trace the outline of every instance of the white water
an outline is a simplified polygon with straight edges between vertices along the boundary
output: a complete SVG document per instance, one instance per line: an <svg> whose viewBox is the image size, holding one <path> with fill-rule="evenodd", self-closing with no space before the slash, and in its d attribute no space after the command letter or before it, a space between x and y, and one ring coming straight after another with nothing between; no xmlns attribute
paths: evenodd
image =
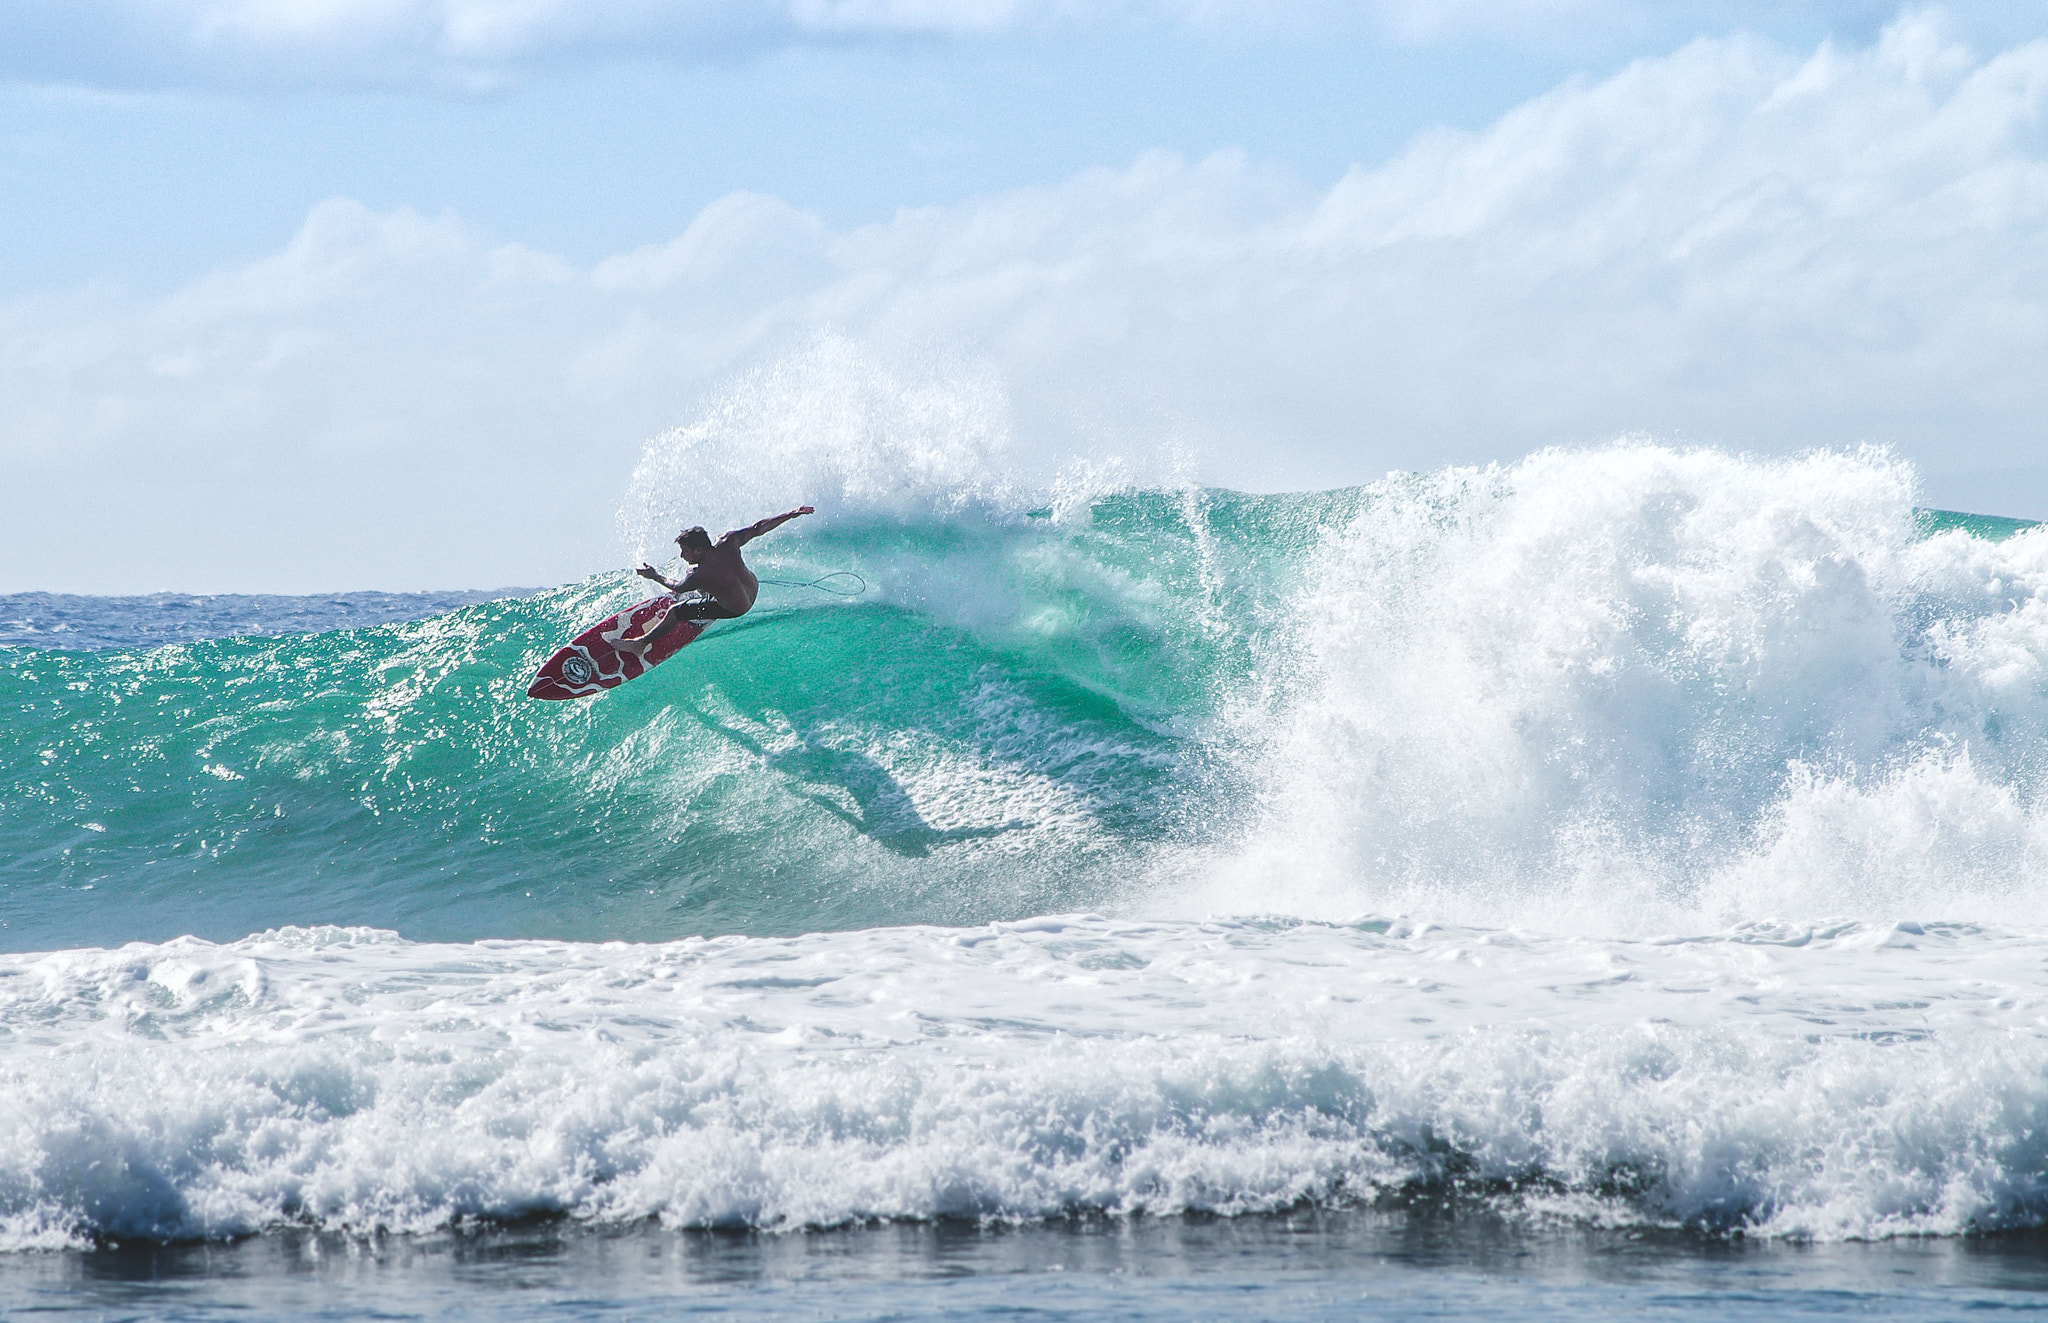
<svg viewBox="0 0 2048 1323"><path fill-rule="evenodd" d="M1954 532L1923 538L1913 518L1913 473L1880 453L1770 461L1631 444L1588 453L1545 452L1509 468L1391 479L1352 524L1323 542L1269 679L1276 693L1247 720L1257 761L1245 779L1263 810L1239 852L1203 868L1210 880L1192 893L1169 882L1160 903L1173 909L1343 917L1370 909L1600 933L1725 926L1753 920L1920 919L2048 923L2048 528L1995 543Z"/></svg>
<svg viewBox="0 0 2048 1323"><path fill-rule="evenodd" d="M658 946L519 943L419 947L370 930L292 930L220 946L191 942L0 959L1 1088L12 1103L0 1125L6 1245L64 1244L88 1227L114 1236L219 1237L305 1217L347 1228L425 1229L467 1215L566 1210L580 1217L779 1227L936 1215L1030 1218L1081 1211L1230 1212L1448 1190L1453 1176L1528 1216L1717 1225L1826 1237L1957 1231L2040 1217L2048 1083L2039 935L1969 929L1754 927L1709 938L1617 941L1405 924L1142 923L1081 916L965 930L889 929L791 939L696 939Z"/></svg>

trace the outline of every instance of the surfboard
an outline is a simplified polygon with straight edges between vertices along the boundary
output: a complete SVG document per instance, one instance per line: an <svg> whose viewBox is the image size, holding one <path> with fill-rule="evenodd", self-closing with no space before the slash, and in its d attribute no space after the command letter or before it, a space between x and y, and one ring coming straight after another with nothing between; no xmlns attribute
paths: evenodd
<svg viewBox="0 0 2048 1323"><path fill-rule="evenodd" d="M528 698L560 700L589 696L639 677L703 633L703 623L685 620L650 645L633 640L653 626L676 599L673 595L661 595L628 607L583 631L558 651L541 667L527 690Z"/></svg>

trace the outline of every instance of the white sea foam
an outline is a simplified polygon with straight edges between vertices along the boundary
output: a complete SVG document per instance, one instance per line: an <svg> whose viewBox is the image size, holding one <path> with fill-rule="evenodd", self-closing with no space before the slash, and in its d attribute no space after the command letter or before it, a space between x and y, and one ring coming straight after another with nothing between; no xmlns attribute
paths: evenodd
<svg viewBox="0 0 2048 1323"><path fill-rule="evenodd" d="M2048 1212L2038 1179L2048 1116L2048 991L2039 974L2040 934L1911 926L1751 927L1688 940L1600 940L1410 924L1143 923L1079 916L966 929L883 929L791 939L697 939L662 945L520 943L420 946L369 930L285 930L218 947L188 939L157 946L0 957L0 1234L15 1248L104 1236L215 1237L297 1220L348 1228L432 1228L464 1217L566 1212L579 1217L784 1228L903 1216L1031 1218L1091 1211L1223 1211L1463 1192L1541 1216L1552 1213L1832 1238L2026 1224Z"/></svg>
<svg viewBox="0 0 2048 1323"><path fill-rule="evenodd" d="M1994 543L1956 531L1925 538L1916 523L1912 470L1878 451L1774 461L1627 443L1591 452L1544 452L1512 466L1391 479L1320 550L1251 737L1261 813L1240 850L1191 893L1179 860L1162 904L1224 912L1273 911L1334 917L1372 908L1610 932L1772 918L1927 916L2037 923L2048 913L2048 763L2048 529Z"/></svg>

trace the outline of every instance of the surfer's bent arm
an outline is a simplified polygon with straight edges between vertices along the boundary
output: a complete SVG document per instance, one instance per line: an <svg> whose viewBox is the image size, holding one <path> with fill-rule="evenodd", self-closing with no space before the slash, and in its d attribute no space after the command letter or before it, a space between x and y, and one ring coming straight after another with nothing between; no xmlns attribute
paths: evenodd
<svg viewBox="0 0 2048 1323"><path fill-rule="evenodd" d="M765 518L745 528L728 532L720 541L737 545L742 545L794 518L813 513L815 508L805 505L781 514Z"/></svg>
<svg viewBox="0 0 2048 1323"><path fill-rule="evenodd" d="M681 594L691 589L693 580L697 577L697 570L693 569L680 580L671 580L651 565L643 563L636 571L639 576L655 581L674 594Z"/></svg>

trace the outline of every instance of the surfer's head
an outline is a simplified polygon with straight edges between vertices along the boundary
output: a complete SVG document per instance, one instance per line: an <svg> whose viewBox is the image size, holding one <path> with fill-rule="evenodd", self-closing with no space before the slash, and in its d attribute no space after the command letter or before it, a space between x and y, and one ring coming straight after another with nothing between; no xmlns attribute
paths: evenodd
<svg viewBox="0 0 2048 1323"><path fill-rule="evenodd" d="M714 544L707 531L701 526L693 526L682 531L675 540L683 559L693 564L697 562L703 554L711 550Z"/></svg>

